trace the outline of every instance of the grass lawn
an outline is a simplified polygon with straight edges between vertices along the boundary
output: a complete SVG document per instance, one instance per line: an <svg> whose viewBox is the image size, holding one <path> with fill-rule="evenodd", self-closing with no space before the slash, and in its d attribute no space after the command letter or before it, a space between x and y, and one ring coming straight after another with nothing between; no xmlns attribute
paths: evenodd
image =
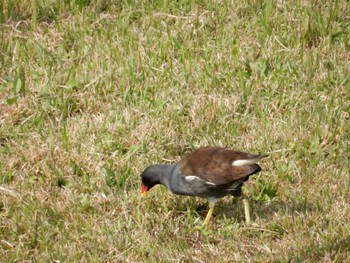
<svg viewBox="0 0 350 263"><path fill-rule="evenodd" d="M81 0L69 1L47 0L8 0L0 2L0 258L6 262L254 262L350 262L350 4L346 1L265 1L259 0L223 1L147 1ZM145 200L141 199L140 175L144 168L153 163L172 163L200 146L224 146L253 153L269 153L270 157L261 162L263 172L251 178L243 190L251 201L252 225L245 225L242 201L227 197L218 202L210 225L205 229L199 229L208 210L207 201L199 198L174 196L161 186L153 188Z"/></svg>

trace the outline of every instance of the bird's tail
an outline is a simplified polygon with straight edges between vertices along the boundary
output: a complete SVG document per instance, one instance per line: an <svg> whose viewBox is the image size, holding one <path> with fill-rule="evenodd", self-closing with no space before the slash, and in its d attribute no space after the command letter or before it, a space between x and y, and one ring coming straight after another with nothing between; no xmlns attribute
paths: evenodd
<svg viewBox="0 0 350 263"><path fill-rule="evenodd" d="M269 155L248 155L247 158L236 160L235 159L232 163L233 166L243 166L255 164L261 160L262 159L267 157Z"/></svg>

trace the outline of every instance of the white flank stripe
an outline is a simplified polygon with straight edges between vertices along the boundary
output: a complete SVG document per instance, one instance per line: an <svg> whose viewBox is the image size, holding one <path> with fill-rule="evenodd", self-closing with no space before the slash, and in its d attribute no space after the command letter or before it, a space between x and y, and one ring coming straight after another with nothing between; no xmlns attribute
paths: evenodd
<svg viewBox="0 0 350 263"><path fill-rule="evenodd" d="M235 166L242 166L255 164L261 159L244 159L240 160L236 160L232 162L232 165Z"/></svg>
<svg viewBox="0 0 350 263"><path fill-rule="evenodd" d="M185 176L186 181L190 182L195 181L195 180L204 182L206 184L211 185L215 185L215 184L204 180L196 176Z"/></svg>
<svg viewBox="0 0 350 263"><path fill-rule="evenodd" d="M185 176L185 179L189 182L194 181L192 180L200 179L198 177L194 176Z"/></svg>

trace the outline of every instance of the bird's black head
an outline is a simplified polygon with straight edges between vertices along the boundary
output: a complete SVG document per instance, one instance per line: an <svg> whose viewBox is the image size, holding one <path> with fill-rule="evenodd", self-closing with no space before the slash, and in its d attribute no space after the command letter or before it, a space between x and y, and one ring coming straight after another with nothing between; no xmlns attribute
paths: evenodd
<svg viewBox="0 0 350 263"><path fill-rule="evenodd" d="M151 165L144 170L141 175L142 185L142 193L146 193L149 190L154 186L161 183L160 180L160 178L163 174L163 170L162 165Z"/></svg>

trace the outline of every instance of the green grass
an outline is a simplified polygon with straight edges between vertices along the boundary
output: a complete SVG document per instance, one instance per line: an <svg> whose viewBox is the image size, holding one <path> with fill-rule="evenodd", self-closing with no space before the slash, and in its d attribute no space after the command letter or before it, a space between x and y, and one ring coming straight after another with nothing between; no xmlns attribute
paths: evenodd
<svg viewBox="0 0 350 263"><path fill-rule="evenodd" d="M0 258L7 262L77 262L143 262L192 261L201 262L225 261L252 262L345 262L350 260L350 161L350 5L345 1L202 1L101 1L8 0L0 3L0 252ZM270 157L262 162L263 172L249 180L244 190L251 201L253 225L245 226L242 202L226 197L218 204L211 224L204 232L196 228L203 220L207 211L207 201L197 198L174 196L161 186L152 189L147 200L140 200L140 172L152 163L170 163L196 148L207 145L224 146L255 153L270 153Z"/></svg>

